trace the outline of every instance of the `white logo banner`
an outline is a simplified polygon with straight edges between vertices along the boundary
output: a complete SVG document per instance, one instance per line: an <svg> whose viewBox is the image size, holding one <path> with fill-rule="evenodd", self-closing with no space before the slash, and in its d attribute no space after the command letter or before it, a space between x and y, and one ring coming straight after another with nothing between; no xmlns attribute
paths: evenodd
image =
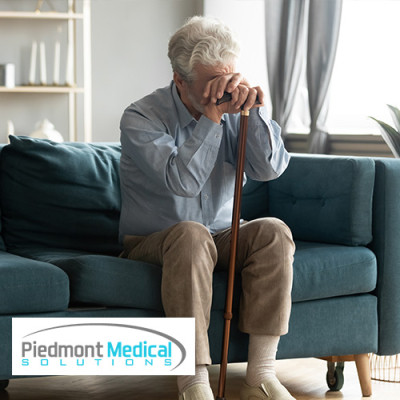
<svg viewBox="0 0 400 400"><path fill-rule="evenodd" d="M12 318L12 375L193 375L195 366L195 318Z"/></svg>

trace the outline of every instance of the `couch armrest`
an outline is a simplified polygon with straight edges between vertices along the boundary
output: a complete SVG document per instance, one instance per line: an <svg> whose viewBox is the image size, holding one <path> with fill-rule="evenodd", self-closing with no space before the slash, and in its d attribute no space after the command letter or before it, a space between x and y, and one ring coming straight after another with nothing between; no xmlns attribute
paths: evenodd
<svg viewBox="0 0 400 400"><path fill-rule="evenodd" d="M371 158L303 155L294 155L291 159L287 170L277 179L268 183L269 214L282 220L291 228L294 238L300 240L349 245L367 245L372 239L372 200L374 184L375 170L374 162Z"/></svg>
<svg viewBox="0 0 400 400"><path fill-rule="evenodd" d="M379 343L378 352L382 355L391 355L400 353L400 159L375 159L376 173L373 206L373 240L370 246L377 256L378 272L378 282L376 292L378 299L379 329Z"/></svg>

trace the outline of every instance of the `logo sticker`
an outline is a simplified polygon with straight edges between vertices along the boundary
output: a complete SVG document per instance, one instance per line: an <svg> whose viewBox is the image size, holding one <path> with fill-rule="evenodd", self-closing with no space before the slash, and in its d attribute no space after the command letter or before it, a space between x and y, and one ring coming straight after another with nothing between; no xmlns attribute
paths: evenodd
<svg viewBox="0 0 400 400"><path fill-rule="evenodd" d="M12 375L193 375L195 365L195 318L12 318Z"/></svg>

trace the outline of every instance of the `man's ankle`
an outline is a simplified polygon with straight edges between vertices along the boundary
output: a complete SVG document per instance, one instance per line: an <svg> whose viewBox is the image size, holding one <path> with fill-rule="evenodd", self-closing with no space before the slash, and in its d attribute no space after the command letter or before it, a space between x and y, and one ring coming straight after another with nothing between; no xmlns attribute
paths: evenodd
<svg viewBox="0 0 400 400"><path fill-rule="evenodd" d="M177 381L178 389L180 393L182 393L192 386L196 384L203 384L210 385L209 380L209 376L208 371L206 365L196 365L195 370L195 375L178 376Z"/></svg>

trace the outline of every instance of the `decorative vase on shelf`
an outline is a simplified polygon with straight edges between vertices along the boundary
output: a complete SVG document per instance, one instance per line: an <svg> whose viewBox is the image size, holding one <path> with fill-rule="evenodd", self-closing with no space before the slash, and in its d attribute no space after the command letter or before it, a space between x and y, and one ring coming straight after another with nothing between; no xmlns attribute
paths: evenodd
<svg viewBox="0 0 400 400"><path fill-rule="evenodd" d="M48 139L55 142L62 142L64 141L62 136L58 131L54 129L54 125L47 119L43 119L43 120L38 122L35 127L35 131L31 133L30 137L41 139Z"/></svg>
<svg viewBox="0 0 400 400"><path fill-rule="evenodd" d="M8 120L7 123L7 142L9 145L10 141L9 137L15 135L15 128L13 122L10 120Z"/></svg>

